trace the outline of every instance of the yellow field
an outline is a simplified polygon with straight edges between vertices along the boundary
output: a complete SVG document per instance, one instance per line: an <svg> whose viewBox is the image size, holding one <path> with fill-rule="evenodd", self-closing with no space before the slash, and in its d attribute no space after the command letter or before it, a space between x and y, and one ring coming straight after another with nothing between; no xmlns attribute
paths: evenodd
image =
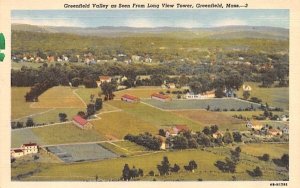
<svg viewBox="0 0 300 188"><path fill-rule="evenodd" d="M86 106L79 98L79 97L74 94L75 90L68 87L58 86L48 89L46 92L39 96L39 102L34 103L31 107L34 108L85 108Z"/></svg>
<svg viewBox="0 0 300 188"><path fill-rule="evenodd" d="M289 145L287 144L249 144L245 145L242 145L241 148L243 152L253 155L257 156L261 156L264 154L269 154L270 156L270 158L279 158L284 154L286 153L287 155L289 152Z"/></svg>

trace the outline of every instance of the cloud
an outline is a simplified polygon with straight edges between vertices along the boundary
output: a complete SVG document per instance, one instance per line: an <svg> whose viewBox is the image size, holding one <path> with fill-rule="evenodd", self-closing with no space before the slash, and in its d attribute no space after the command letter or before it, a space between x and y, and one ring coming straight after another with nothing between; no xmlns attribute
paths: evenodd
<svg viewBox="0 0 300 188"><path fill-rule="evenodd" d="M24 24L36 25L41 26L58 26L75 27L84 27L84 25L80 22L76 20L72 19L52 19L46 18L48 19L40 18L33 19L25 18L14 18L10 21L13 23Z"/></svg>
<svg viewBox="0 0 300 188"><path fill-rule="evenodd" d="M226 19L218 21L211 25L219 27L220 26L225 26L240 25L247 25L247 22L243 21L245 20L235 19Z"/></svg>

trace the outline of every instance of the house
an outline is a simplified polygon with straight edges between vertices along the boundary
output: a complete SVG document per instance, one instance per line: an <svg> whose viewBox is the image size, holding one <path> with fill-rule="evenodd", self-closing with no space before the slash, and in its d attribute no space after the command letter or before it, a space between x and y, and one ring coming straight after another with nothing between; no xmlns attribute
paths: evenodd
<svg viewBox="0 0 300 188"><path fill-rule="evenodd" d="M175 136L182 132L186 132L190 130L189 129L186 125L178 125L171 127L172 128L166 130L165 133L166 131L166 138L170 137L171 136Z"/></svg>
<svg viewBox="0 0 300 188"><path fill-rule="evenodd" d="M286 115L282 115L281 117L280 115L280 120L283 121L289 121L289 117Z"/></svg>
<svg viewBox="0 0 300 188"><path fill-rule="evenodd" d="M81 116L77 115L73 117L73 123L78 127L82 129L90 129L94 126L92 124L85 119L84 120Z"/></svg>
<svg viewBox="0 0 300 188"><path fill-rule="evenodd" d="M151 95L151 98L154 99L164 102L169 101L173 100L172 99L170 96L157 93L155 93Z"/></svg>
<svg viewBox="0 0 300 188"><path fill-rule="evenodd" d="M15 149L11 150L11 157L14 158L18 158L24 156L24 153L22 149Z"/></svg>
<svg viewBox="0 0 300 188"><path fill-rule="evenodd" d="M139 102L140 100L141 99L137 97L132 95L126 94L124 94L121 98L122 101L131 102Z"/></svg>
<svg viewBox="0 0 300 188"><path fill-rule="evenodd" d="M166 86L168 86L168 88L173 89L177 88L176 87L175 83L170 83Z"/></svg>
<svg viewBox="0 0 300 188"><path fill-rule="evenodd" d="M21 147L22 151L23 149L24 155L38 153L38 145L35 143L30 143L26 144L23 144Z"/></svg>
<svg viewBox="0 0 300 188"><path fill-rule="evenodd" d="M202 95L202 98L215 98L215 92L213 89L212 91L209 91L202 93L201 97Z"/></svg>
<svg viewBox="0 0 300 188"><path fill-rule="evenodd" d="M112 81L112 77L108 76L99 76L99 81L96 81L98 86L98 87L103 83L105 82L110 83Z"/></svg>
<svg viewBox="0 0 300 188"><path fill-rule="evenodd" d="M256 130L260 130L265 126L256 121L250 122L252 121L247 121L246 126L248 128Z"/></svg>
<svg viewBox="0 0 300 188"><path fill-rule="evenodd" d="M187 94L186 92L185 98L188 99L201 99L201 95L199 94L196 95L192 92L188 92Z"/></svg>
<svg viewBox="0 0 300 188"><path fill-rule="evenodd" d="M244 85L242 87L244 92L245 91L249 91L249 93L252 89L250 85Z"/></svg>
<svg viewBox="0 0 300 188"><path fill-rule="evenodd" d="M282 131L281 131L277 129L269 129L268 132L269 135L273 136L282 135Z"/></svg>
<svg viewBox="0 0 300 188"><path fill-rule="evenodd" d="M216 139L218 138L222 138L223 137L223 133L222 133L219 131L215 132L217 133L212 134L212 137Z"/></svg>

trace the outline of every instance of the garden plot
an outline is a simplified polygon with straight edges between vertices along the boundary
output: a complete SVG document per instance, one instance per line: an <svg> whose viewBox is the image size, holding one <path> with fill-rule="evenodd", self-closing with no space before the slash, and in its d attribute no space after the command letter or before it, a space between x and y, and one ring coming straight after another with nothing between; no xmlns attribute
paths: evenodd
<svg viewBox="0 0 300 188"><path fill-rule="evenodd" d="M209 106L210 110L213 110L218 109L222 111L223 110L228 110L228 111L232 109L237 110L240 108L243 109L252 107L256 109L260 108L261 104L253 103L246 101L238 99L230 98L215 98L213 99L189 100L175 100L168 102L163 102L156 100L152 99L146 100L142 100L146 103L158 108L166 110L177 110L186 109L184 110L191 109L205 109Z"/></svg>
<svg viewBox="0 0 300 188"><path fill-rule="evenodd" d="M73 145L53 146L47 147L48 151L54 154L62 160L67 163L70 162L80 162L85 161L100 160L114 158L118 157L118 155L102 147L98 144L77 144Z"/></svg>

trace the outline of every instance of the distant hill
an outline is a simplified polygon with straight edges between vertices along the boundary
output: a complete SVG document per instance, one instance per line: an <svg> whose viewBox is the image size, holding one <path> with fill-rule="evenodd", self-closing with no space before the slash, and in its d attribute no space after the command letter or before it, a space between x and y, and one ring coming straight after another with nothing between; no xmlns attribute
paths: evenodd
<svg viewBox="0 0 300 188"><path fill-rule="evenodd" d="M64 27L44 26L40 26L24 24L12 24L12 31L24 31L46 33L65 33L89 36L115 37L138 36L143 36L146 34L152 36L158 35L163 36L175 37L184 38L202 38L204 37L220 39L243 38L263 38L272 39L287 40L289 37L289 29L274 27L252 26L230 26L207 28L190 28L168 27L146 28L122 27L113 27L107 26L90 28L74 27Z"/></svg>

